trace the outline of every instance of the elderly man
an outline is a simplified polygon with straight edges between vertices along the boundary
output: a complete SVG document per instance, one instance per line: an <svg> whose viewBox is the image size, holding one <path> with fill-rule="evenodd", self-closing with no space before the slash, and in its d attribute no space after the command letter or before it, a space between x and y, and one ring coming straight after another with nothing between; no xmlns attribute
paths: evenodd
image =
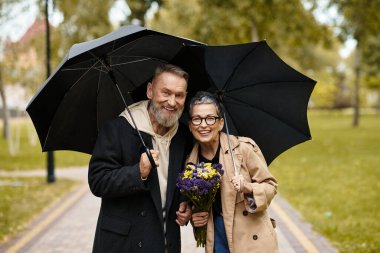
<svg viewBox="0 0 380 253"><path fill-rule="evenodd" d="M89 186L94 195L102 198L102 202L97 225L93 251L101 253L108 252L181 252L180 233L180 226L186 224L190 218L191 212L185 201L181 202L181 196L175 185L179 171L183 168L186 155L190 150L192 140L187 128L178 121L183 111L186 97L188 74L177 66L171 65L162 65L157 68L151 83L147 85L147 100L136 103L129 107L134 120L146 144L150 148L156 167L154 169L151 165L128 113L124 112L117 118L112 120L106 124L100 133L89 165Z"/></svg>

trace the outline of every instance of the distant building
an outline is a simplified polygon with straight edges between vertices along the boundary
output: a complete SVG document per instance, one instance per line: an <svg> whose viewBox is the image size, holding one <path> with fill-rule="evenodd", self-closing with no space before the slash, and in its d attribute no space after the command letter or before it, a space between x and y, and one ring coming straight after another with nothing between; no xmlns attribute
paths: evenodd
<svg viewBox="0 0 380 253"><path fill-rule="evenodd" d="M24 111L33 94L42 83L41 79L45 77L46 68L45 65L45 55L41 55L36 50L36 46L31 46L34 40L43 40L45 36L46 25L44 19L36 19L34 22L20 38L18 41L12 42L10 41L6 43L4 53L4 60L5 64L4 69L6 72L7 78L3 78L8 81L4 86L4 90L6 98L7 106L10 111L12 116L17 116L19 111ZM0 98L0 113L3 107L3 102Z"/></svg>
<svg viewBox="0 0 380 253"><path fill-rule="evenodd" d="M26 89L20 85L6 85L4 88L5 93L7 101L7 105L10 111L24 111L27 105L30 100L31 96L27 94ZM3 103L0 99L0 107L2 110L3 106Z"/></svg>
<svg viewBox="0 0 380 253"><path fill-rule="evenodd" d="M20 85L6 85L4 88L5 95L6 97L7 107L11 117L18 117L25 116L26 114L25 110L31 98L31 95L27 93L26 89ZM3 102L1 98L0 100L0 117L4 116L3 111Z"/></svg>

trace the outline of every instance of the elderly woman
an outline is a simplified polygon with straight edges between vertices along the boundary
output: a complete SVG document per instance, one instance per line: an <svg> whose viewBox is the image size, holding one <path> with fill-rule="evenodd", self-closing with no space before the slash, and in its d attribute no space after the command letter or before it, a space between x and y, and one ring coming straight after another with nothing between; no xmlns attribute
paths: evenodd
<svg viewBox="0 0 380 253"><path fill-rule="evenodd" d="M189 115L189 128L196 141L187 162L197 163L201 162L222 163L225 173L221 180L221 188L217 194L210 213L205 212L193 213L192 218L192 223L195 228L207 225L207 231L206 252L215 252L219 253L226 252L278 252L277 238L274 229L274 223L268 215L267 209L276 192L277 182L269 171L265 160L257 144L251 138L229 136L237 169L240 175L234 176L234 167L228 145L227 135L221 131L224 125L223 110L217 98L208 92L199 92L190 100Z"/></svg>

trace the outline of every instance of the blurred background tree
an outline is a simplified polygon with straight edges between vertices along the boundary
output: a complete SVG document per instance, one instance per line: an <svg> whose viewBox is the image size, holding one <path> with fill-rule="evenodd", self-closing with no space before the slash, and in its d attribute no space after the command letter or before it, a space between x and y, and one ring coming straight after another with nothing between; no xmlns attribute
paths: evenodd
<svg viewBox="0 0 380 253"><path fill-rule="evenodd" d="M193 0L188 1L172 0L165 0L153 18L146 21L148 26L154 29L185 37L192 38L213 45L244 43L265 39L272 48L290 65L317 80L318 84L314 92L312 104L319 107L330 108L334 106L335 96L341 96L337 87L340 79L338 67L341 60L338 49L343 45L334 35L330 27L317 21L312 12L318 7L314 1L308 1L290 0L285 5L283 0L261 1L240 0L211 0L207 1ZM306 1L308 5L308 9L304 6Z"/></svg>
<svg viewBox="0 0 380 253"><path fill-rule="evenodd" d="M376 35L372 35L368 38L367 42L367 46L363 50L363 71L365 75L364 81L365 83L372 93L372 99L371 101L373 106L377 109L377 112L380 116L380 32Z"/></svg>
<svg viewBox="0 0 380 253"><path fill-rule="evenodd" d="M162 4L162 0L124 0L128 6L130 10L130 14L125 18L127 19L120 24L132 24L136 25L145 26L145 21L147 12L151 9L153 5L157 6L158 7Z"/></svg>
<svg viewBox="0 0 380 253"><path fill-rule="evenodd" d="M4 124L3 137L9 139L10 134L9 121L9 110L7 107L6 95L4 91L4 84L11 85L18 84L25 88L32 94L40 87L46 78L45 56L46 52L45 40L44 1L40 0L31 1L25 0L5 0L0 2L0 21L3 24L10 20L19 18L27 14L33 4L38 7L39 12L34 22L21 38L16 41L12 41L8 38L2 37L0 48L2 51L0 63L0 93L3 106L3 120ZM63 17L62 22L56 27L51 27L51 63L52 69L55 69L64 56L67 51L73 44L82 42L96 38L105 35L113 30L109 16L109 11L114 2L113 0L99 0L93 1L72 0L68 1L53 1L53 11L61 13Z"/></svg>
<svg viewBox="0 0 380 253"><path fill-rule="evenodd" d="M7 83L7 79L6 75L8 71L5 66L9 60L3 55L3 51L5 46L8 42L8 38L5 36L1 36L0 39L0 98L2 103L2 107L3 129L2 137L9 140L10 136L10 131L9 120L10 116L8 108L6 96L5 91L5 83ZM23 3L27 1L15 0L2 0L0 3L0 27L3 27L4 24L10 20L15 18L14 14L15 13L11 11L16 4L21 4L20 12L27 11L27 6Z"/></svg>
<svg viewBox="0 0 380 253"><path fill-rule="evenodd" d="M353 113L352 125L358 126L360 113L364 113L367 108L372 112L376 107L380 116L380 0L166 0L50 0L50 6L52 71L56 68L72 45L102 36L122 25L133 24L215 45L243 43L265 39L278 55L291 66L318 81L311 98L310 107L318 109L343 109ZM375 182L367 184L356 184L368 180L368 173L372 173L377 163L378 138L377 129L379 117L370 115L363 117L360 128L350 128L351 116L343 115L333 120L338 113L318 112L310 114L310 122L318 131L313 131L313 145L305 146L284 158L287 162L280 162L276 173L283 173L280 178L284 184L283 193L290 192L288 197L312 209L303 209L305 215L323 215L325 203L328 209L337 207L328 221L323 217L312 225L316 227L331 222L331 226L322 226L333 239L349 252L375 252L379 247L375 232L377 217L372 215L377 203L376 175L370 178ZM44 0L0 0L0 104L3 108L3 136L10 136L8 124L9 115L4 87L19 85L33 95L46 79L45 64L45 28L39 25L44 19ZM15 20L22 20L30 28L16 39L8 37L4 27ZM41 153L39 148L28 146L23 160L26 167L37 168L39 163L32 161ZM321 183L329 189L339 194L329 194L329 198L320 198ZM298 180L303 175L308 175L315 185L306 180ZM20 25L11 27L12 32L20 30ZM340 184L330 182L330 178L337 178ZM306 189L305 199L298 197ZM78 164L67 162L62 167ZM354 226L359 232L346 229ZM82 164L88 164L88 159L84 158ZM27 21L31 15L36 21ZM354 214L363 214L359 220ZM363 240L363 231L369 231ZM70 156L63 154L65 162ZM356 205L359 200L366 205ZM15 160L7 159L11 165ZM308 199L314 194L314 201ZM343 188L345 194L340 194Z"/></svg>
<svg viewBox="0 0 380 253"><path fill-rule="evenodd" d="M18 84L29 90L29 92L33 92L37 90L39 86L46 76L45 57L45 38L38 33L45 33L45 19L37 19L26 33L16 42L8 43L4 51L4 57L8 60L4 62L4 68L6 72L4 75L4 82L12 84Z"/></svg>
<svg viewBox="0 0 380 253"><path fill-rule="evenodd" d="M379 19L380 1L342 0L328 0L324 1L312 0L210 0L206 1L198 0L96 0L92 1L76 0L52 1L52 13L61 17L59 22L55 22L51 27L52 53L52 70L56 67L73 44L93 39L109 33L120 25L133 24L142 25L152 29L201 41L211 45L221 45L252 42L265 39L278 55L290 65L318 81L310 102L310 107L331 109L350 108L353 104L355 108L354 126L358 122L359 106L368 106L377 107L380 113L380 66ZM34 31L34 36L24 36L17 41L2 40L3 53L0 62L0 96L4 100L3 83L10 85L19 83L34 93L45 80L44 71L44 33L43 29L38 32ZM3 0L0 4L0 19L2 23L18 17L8 15L14 6L25 6L19 9L19 15L28 10L31 4L37 5L43 11L43 0ZM343 58L339 52L346 41L352 39L356 41L356 54ZM323 11L327 12L332 9L336 10L335 23L322 22L318 17ZM117 20L109 13L121 4L126 7L121 11L123 16ZM43 17L41 13L33 25L37 26ZM359 94L363 99L359 105Z"/></svg>
<svg viewBox="0 0 380 253"><path fill-rule="evenodd" d="M73 44L88 41L102 36L112 31L113 29L109 16L109 12L115 0L94 0L90 1L78 0L67 0L65 1L55 1L55 7L63 16L63 20L59 25L57 31L60 34L57 36L58 40L54 43L59 43L58 55L61 59L67 51Z"/></svg>
<svg viewBox="0 0 380 253"><path fill-rule="evenodd" d="M359 122L360 94L361 81L365 81L365 85L376 86L378 87L379 83L378 75L374 74L379 70L379 64L372 61L378 59L379 50L378 49L380 29L380 1L362 0L331 0L330 6L335 6L344 19L337 19L336 24L339 29L339 34L342 40L346 40L350 38L354 39L356 43L353 68L355 77L353 96L354 109L353 126L358 126ZM371 57L373 53L375 57Z"/></svg>

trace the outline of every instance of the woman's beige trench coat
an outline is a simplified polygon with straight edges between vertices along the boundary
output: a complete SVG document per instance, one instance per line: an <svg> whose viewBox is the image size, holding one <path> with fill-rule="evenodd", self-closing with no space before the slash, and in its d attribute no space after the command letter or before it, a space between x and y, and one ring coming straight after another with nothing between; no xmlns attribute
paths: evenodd
<svg viewBox="0 0 380 253"><path fill-rule="evenodd" d="M253 210L248 205L243 193L238 193L233 189L233 185L230 181L234 174L232 159L229 153L228 148L227 135L221 132L220 141L221 146L220 150L219 161L223 166L225 173L222 178L221 183L221 196L223 216L229 249L231 253L249 252L278 252L277 238L274 229L274 225L267 213L267 209L271 201L275 197L277 184L275 179L269 171L261 151L255 142L251 138L230 136L231 146L235 155L235 160L238 172L244 177L247 182L251 182L254 198L257 208ZM214 245L214 228L212 215L210 215L207 226L207 232L206 253L212 253ZM198 151L199 145L195 144L187 162L198 163Z"/></svg>

